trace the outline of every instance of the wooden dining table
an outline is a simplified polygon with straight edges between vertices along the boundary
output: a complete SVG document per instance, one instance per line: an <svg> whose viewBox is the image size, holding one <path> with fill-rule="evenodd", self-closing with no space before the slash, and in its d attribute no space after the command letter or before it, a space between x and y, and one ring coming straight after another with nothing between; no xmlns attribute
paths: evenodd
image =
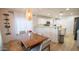
<svg viewBox="0 0 79 59"><path fill-rule="evenodd" d="M30 49L37 45L42 43L44 40L49 39L47 37L40 35L36 33L31 33L31 36L29 38L18 40L12 40L8 43L10 43L10 47L9 50L12 51L23 51L24 50L23 47L25 47L25 49Z"/></svg>
<svg viewBox="0 0 79 59"><path fill-rule="evenodd" d="M21 41L17 40L12 40L9 42L9 46L8 50L11 51L23 51L24 50L21 45Z"/></svg>
<svg viewBox="0 0 79 59"><path fill-rule="evenodd" d="M25 47L30 49L37 45L42 43L44 40L49 39L47 37L40 35L36 33L31 33L31 35L29 39L25 39L21 40L21 41Z"/></svg>

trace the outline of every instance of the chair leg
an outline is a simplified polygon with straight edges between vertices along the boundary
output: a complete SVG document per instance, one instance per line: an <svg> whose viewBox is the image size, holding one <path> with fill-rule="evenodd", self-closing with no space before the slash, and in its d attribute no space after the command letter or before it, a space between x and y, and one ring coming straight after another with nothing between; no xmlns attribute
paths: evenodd
<svg viewBox="0 0 79 59"><path fill-rule="evenodd" d="M50 45L48 45L48 49L50 52Z"/></svg>

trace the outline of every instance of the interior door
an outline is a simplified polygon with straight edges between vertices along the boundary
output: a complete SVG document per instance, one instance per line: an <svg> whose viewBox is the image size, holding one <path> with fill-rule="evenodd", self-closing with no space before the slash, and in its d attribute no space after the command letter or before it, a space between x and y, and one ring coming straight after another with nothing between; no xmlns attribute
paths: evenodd
<svg viewBox="0 0 79 59"><path fill-rule="evenodd" d="M74 40L77 40L77 30L79 30L79 17L76 17L74 23Z"/></svg>

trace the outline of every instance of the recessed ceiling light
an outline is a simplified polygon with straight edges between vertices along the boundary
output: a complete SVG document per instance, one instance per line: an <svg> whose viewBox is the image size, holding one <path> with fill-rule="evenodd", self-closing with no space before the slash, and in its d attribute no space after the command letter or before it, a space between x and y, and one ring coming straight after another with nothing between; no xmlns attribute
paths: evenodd
<svg viewBox="0 0 79 59"><path fill-rule="evenodd" d="M48 16L50 16L50 13L48 13Z"/></svg>
<svg viewBox="0 0 79 59"><path fill-rule="evenodd" d="M68 8L66 8L66 10L71 10Z"/></svg>
<svg viewBox="0 0 79 59"><path fill-rule="evenodd" d="M57 16L56 14L55 18L59 17Z"/></svg>
<svg viewBox="0 0 79 59"><path fill-rule="evenodd" d="M73 13L70 13L71 16Z"/></svg>
<svg viewBox="0 0 79 59"><path fill-rule="evenodd" d="M71 13L70 13L71 15L73 14Z"/></svg>
<svg viewBox="0 0 79 59"><path fill-rule="evenodd" d="M62 14L64 13L59 13L60 16L64 15Z"/></svg>

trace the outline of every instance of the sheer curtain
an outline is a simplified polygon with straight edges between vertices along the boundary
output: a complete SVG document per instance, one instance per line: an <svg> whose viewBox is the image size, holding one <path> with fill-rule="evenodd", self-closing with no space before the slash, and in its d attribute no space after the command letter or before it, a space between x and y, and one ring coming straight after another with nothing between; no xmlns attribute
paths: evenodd
<svg viewBox="0 0 79 59"><path fill-rule="evenodd" d="M27 24L26 20L24 16L19 14L15 14L15 24L16 34L19 34L20 31L27 31Z"/></svg>
<svg viewBox="0 0 79 59"><path fill-rule="evenodd" d="M14 24L15 22L14 28L15 26L15 38L21 38L21 35L17 36L16 34L18 34L22 31L28 32L26 31L31 30L32 30L32 21L30 21L27 19L26 18L24 14L15 14L15 20ZM25 36L25 35L24 34L24 36Z"/></svg>
<svg viewBox="0 0 79 59"><path fill-rule="evenodd" d="M27 31L27 24L26 20L22 17L17 17L15 23L16 29L16 33L19 33L21 31Z"/></svg>

